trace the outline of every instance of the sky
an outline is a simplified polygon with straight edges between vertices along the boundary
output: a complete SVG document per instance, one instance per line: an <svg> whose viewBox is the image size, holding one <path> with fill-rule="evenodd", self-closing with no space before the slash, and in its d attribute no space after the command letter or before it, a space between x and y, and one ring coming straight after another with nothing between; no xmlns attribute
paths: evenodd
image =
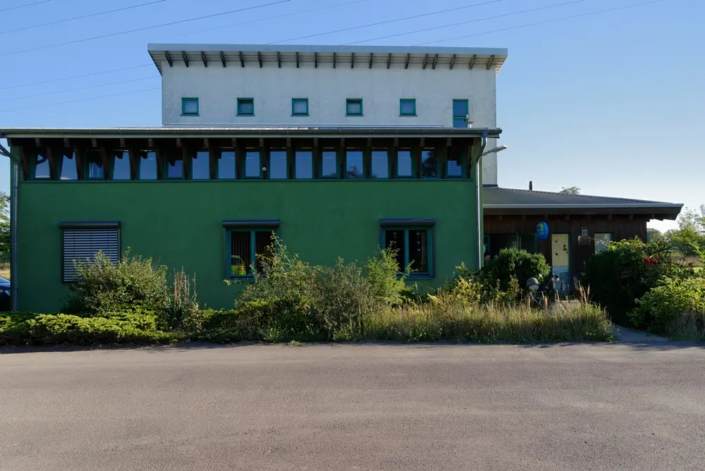
<svg viewBox="0 0 705 471"><path fill-rule="evenodd" d="M96 127L161 125L160 77L147 52L147 43L243 43L403 45L507 47L510 55L497 79L498 124L503 130L501 142L510 148L499 155L499 186L528 189L530 180L536 190L555 191L575 185L588 194L681 203L694 208L705 202L705 47L705 0L439 0L431 3L414 0L200 0L121 0L110 2L79 0L0 0L0 127ZM9 192L9 159L0 160L0 191ZM665 231L676 223L655 221L649 225ZM53 24L46 23L95 14L91 17ZM214 14L208 19L181 21ZM124 10L106 14L99 13L120 8Z"/></svg>

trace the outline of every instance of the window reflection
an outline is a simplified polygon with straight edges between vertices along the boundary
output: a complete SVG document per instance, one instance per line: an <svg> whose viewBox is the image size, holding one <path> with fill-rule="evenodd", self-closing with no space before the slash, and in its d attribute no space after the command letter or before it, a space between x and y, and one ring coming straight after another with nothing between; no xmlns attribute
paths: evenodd
<svg viewBox="0 0 705 471"><path fill-rule="evenodd" d="M261 172L260 152L251 150L246 152L245 159L245 178L261 178Z"/></svg>
<svg viewBox="0 0 705 471"><path fill-rule="evenodd" d="M128 151L116 151L113 157L112 180L131 180L130 165L130 159Z"/></svg>
<svg viewBox="0 0 705 471"><path fill-rule="evenodd" d="M33 178L38 180L43 179L51 179L50 163L48 157L42 153L37 153L35 157L34 174Z"/></svg>
<svg viewBox="0 0 705 471"><path fill-rule="evenodd" d="M86 155L87 167L87 179L92 180L100 180L104 179L104 166L101 151L97 150L89 150Z"/></svg>
<svg viewBox="0 0 705 471"><path fill-rule="evenodd" d="M338 173L337 152L334 150L325 150L322 152L321 175L322 178L338 178Z"/></svg>
<svg viewBox="0 0 705 471"><path fill-rule="evenodd" d="M269 179L288 179L287 168L287 150L270 150L269 173Z"/></svg>
<svg viewBox="0 0 705 471"><path fill-rule="evenodd" d="M180 179L184 178L184 167L183 156L179 155L170 155L167 160L167 179Z"/></svg>
<svg viewBox="0 0 705 471"><path fill-rule="evenodd" d="M210 179L210 153L206 150L196 152L192 158L191 165L191 180L206 180Z"/></svg>
<svg viewBox="0 0 705 471"><path fill-rule="evenodd" d="M158 176L157 167L157 160L156 151L145 150L140 152L139 157L139 180L157 180Z"/></svg>
<svg viewBox="0 0 705 471"><path fill-rule="evenodd" d="M76 153L68 151L63 154L60 179L63 180L78 180L77 164Z"/></svg>
<svg viewBox="0 0 705 471"><path fill-rule="evenodd" d="M423 149L421 156L421 174L422 178L434 178L438 177L438 160L437 151L430 149Z"/></svg>
<svg viewBox="0 0 705 471"><path fill-rule="evenodd" d="M237 177L236 170L236 156L235 151L227 150L229 151L221 151L218 161L218 179L234 179Z"/></svg>
<svg viewBox="0 0 705 471"><path fill-rule="evenodd" d="M356 179L360 179L364 178L363 167L363 152L359 150L348 150L346 153L346 178Z"/></svg>
<svg viewBox="0 0 705 471"><path fill-rule="evenodd" d="M462 156L459 154L452 154L448 156L446 173L447 177L463 177L462 164Z"/></svg>
<svg viewBox="0 0 705 471"><path fill-rule="evenodd" d="M413 177L413 173L412 154L410 150L399 150L397 154L397 176L401 178L408 178Z"/></svg>
<svg viewBox="0 0 705 471"><path fill-rule="evenodd" d="M295 156L295 179L313 179L313 155L312 151L304 150L296 151Z"/></svg>
<svg viewBox="0 0 705 471"><path fill-rule="evenodd" d="M389 169L388 152L385 150L373 150L371 157L371 177L381 179L389 179Z"/></svg>

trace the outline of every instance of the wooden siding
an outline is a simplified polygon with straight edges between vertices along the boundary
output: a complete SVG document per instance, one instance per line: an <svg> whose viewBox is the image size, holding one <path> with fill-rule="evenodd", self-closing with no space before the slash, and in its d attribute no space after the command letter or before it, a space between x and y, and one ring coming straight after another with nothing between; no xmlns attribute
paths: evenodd
<svg viewBox="0 0 705 471"><path fill-rule="evenodd" d="M547 221L550 233L570 233L570 253L571 271L573 276L578 276L582 273L585 261L594 253L594 233L612 233L615 241L620 240L638 238L646 242L648 217L640 216L625 216L601 217L573 216L569 218L556 216L545 217L527 216L492 216L486 215L484 219L484 231L486 235L535 233L535 227L541 221ZM552 264L551 245L550 237L545 241L537 241L538 251L544 255L549 264ZM589 241L579 241L581 230L585 227L588 231Z"/></svg>

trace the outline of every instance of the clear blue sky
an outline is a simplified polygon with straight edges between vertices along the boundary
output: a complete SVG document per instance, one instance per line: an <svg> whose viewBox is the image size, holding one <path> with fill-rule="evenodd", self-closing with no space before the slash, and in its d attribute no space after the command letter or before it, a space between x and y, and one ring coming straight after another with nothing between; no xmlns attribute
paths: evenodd
<svg viewBox="0 0 705 471"><path fill-rule="evenodd" d="M99 2L84 0L45 0L37 5L1 12L0 59L4 67L0 79L0 126L160 126L160 78L145 49L148 42L267 43L474 4L485 4L452 12L289 42L309 44L343 44L461 22L480 21L362 43L385 45L414 45L434 41L440 46L481 46L509 48L509 58L498 78L498 123L504 130L502 142L511 148L499 155L499 185L526 189L531 179L535 189L554 191L566 186L579 186L583 193L678 202L695 207L705 202L705 10L704 0L667 0L622 10L523 27L528 24L645 2L641 0L446 0L431 2L412 0L294 0L263 8L97 40L21 53L14 52L277 1L167 0L148 6L86 19L15 32L4 31L149 2L145 0ZM83 78L12 88L17 85L141 65L147 66ZM5 158L0 167L0 191L9 191L9 166ZM0 10L40 0L4 0ZM560 4L564 5L492 19L483 18ZM322 10L277 18L314 9ZM135 91L119 96L101 96ZM83 100L50 106L46 104Z"/></svg>

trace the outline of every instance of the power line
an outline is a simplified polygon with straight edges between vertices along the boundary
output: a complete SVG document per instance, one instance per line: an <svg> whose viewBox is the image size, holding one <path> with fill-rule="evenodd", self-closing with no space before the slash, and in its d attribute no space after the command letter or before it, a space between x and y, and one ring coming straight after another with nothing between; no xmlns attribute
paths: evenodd
<svg viewBox="0 0 705 471"><path fill-rule="evenodd" d="M87 77L128 70L147 67L153 67L155 64L144 64L142 65L132 66L98 72L94 72L86 74L78 75L35 82L27 83L5 87L0 88L0 90L4 90L21 88L29 86L39 85L74 79Z"/></svg>
<svg viewBox="0 0 705 471"><path fill-rule="evenodd" d="M201 20L235 13L257 9L279 4L290 2L292 0L279 0L270 3L244 8L233 10L181 20L155 25L114 33L86 38L43 46L16 51L0 54L0 57L41 50L85 42L128 34L157 28Z"/></svg>
<svg viewBox="0 0 705 471"><path fill-rule="evenodd" d="M359 29L402 21L439 14L470 8L472 7L485 5L504 1L502 0L490 0L481 3L477 3L460 7L453 8L417 15L368 24L320 33L313 34L269 43L267 44L276 44L326 35L343 32Z"/></svg>
<svg viewBox="0 0 705 471"><path fill-rule="evenodd" d="M510 27L471 34L417 44L418 45L425 45L465 38L506 31L544 24L582 17L590 16L610 12L658 3L665 0L652 0L650 1L644 2L590 12L562 17L548 20Z"/></svg>
<svg viewBox="0 0 705 471"><path fill-rule="evenodd" d="M33 98L50 95L70 92L96 88L127 83L146 80L157 78L158 77L153 76L151 77L147 77L120 81L102 84L95 85L76 88L43 93L10 98L0 100L0 102L14 101L15 100Z"/></svg>
<svg viewBox="0 0 705 471"><path fill-rule="evenodd" d="M18 9L27 7L39 4L46 3L51 1L53 0L43 0L31 3L7 8L0 10L0 12L3 12Z"/></svg>
<svg viewBox="0 0 705 471"><path fill-rule="evenodd" d="M395 37L418 33L441 29L462 25L496 19L522 14L559 7L582 2L585 0L571 0L571 1L539 7L519 11L479 18L467 21L454 23L410 31L394 34L382 36L374 38L347 43L349 45L368 42Z"/></svg>
<svg viewBox="0 0 705 471"><path fill-rule="evenodd" d="M4 113L23 110L43 107L66 104L77 102L110 97L120 96L134 93L138 93L148 91L159 90L161 87L152 87L154 88L142 89L119 93L98 96L85 98L66 101L61 102L57 102L26 107L17 108L5 110L0 110L0 113Z"/></svg>
<svg viewBox="0 0 705 471"><path fill-rule="evenodd" d="M28 30L41 27L67 22L88 18L108 14L155 4L164 2L167 0L157 0L146 3L139 4L101 12L59 20L15 29L12 30L0 31L0 34L4 34Z"/></svg>
<svg viewBox="0 0 705 471"><path fill-rule="evenodd" d="M357 4L367 2L372 0L358 0L350 2L326 6L292 13L273 16L236 23L198 30L183 33L179 33L168 37L177 37L192 34L220 29L229 28L231 27L276 19L294 16L323 10Z"/></svg>

